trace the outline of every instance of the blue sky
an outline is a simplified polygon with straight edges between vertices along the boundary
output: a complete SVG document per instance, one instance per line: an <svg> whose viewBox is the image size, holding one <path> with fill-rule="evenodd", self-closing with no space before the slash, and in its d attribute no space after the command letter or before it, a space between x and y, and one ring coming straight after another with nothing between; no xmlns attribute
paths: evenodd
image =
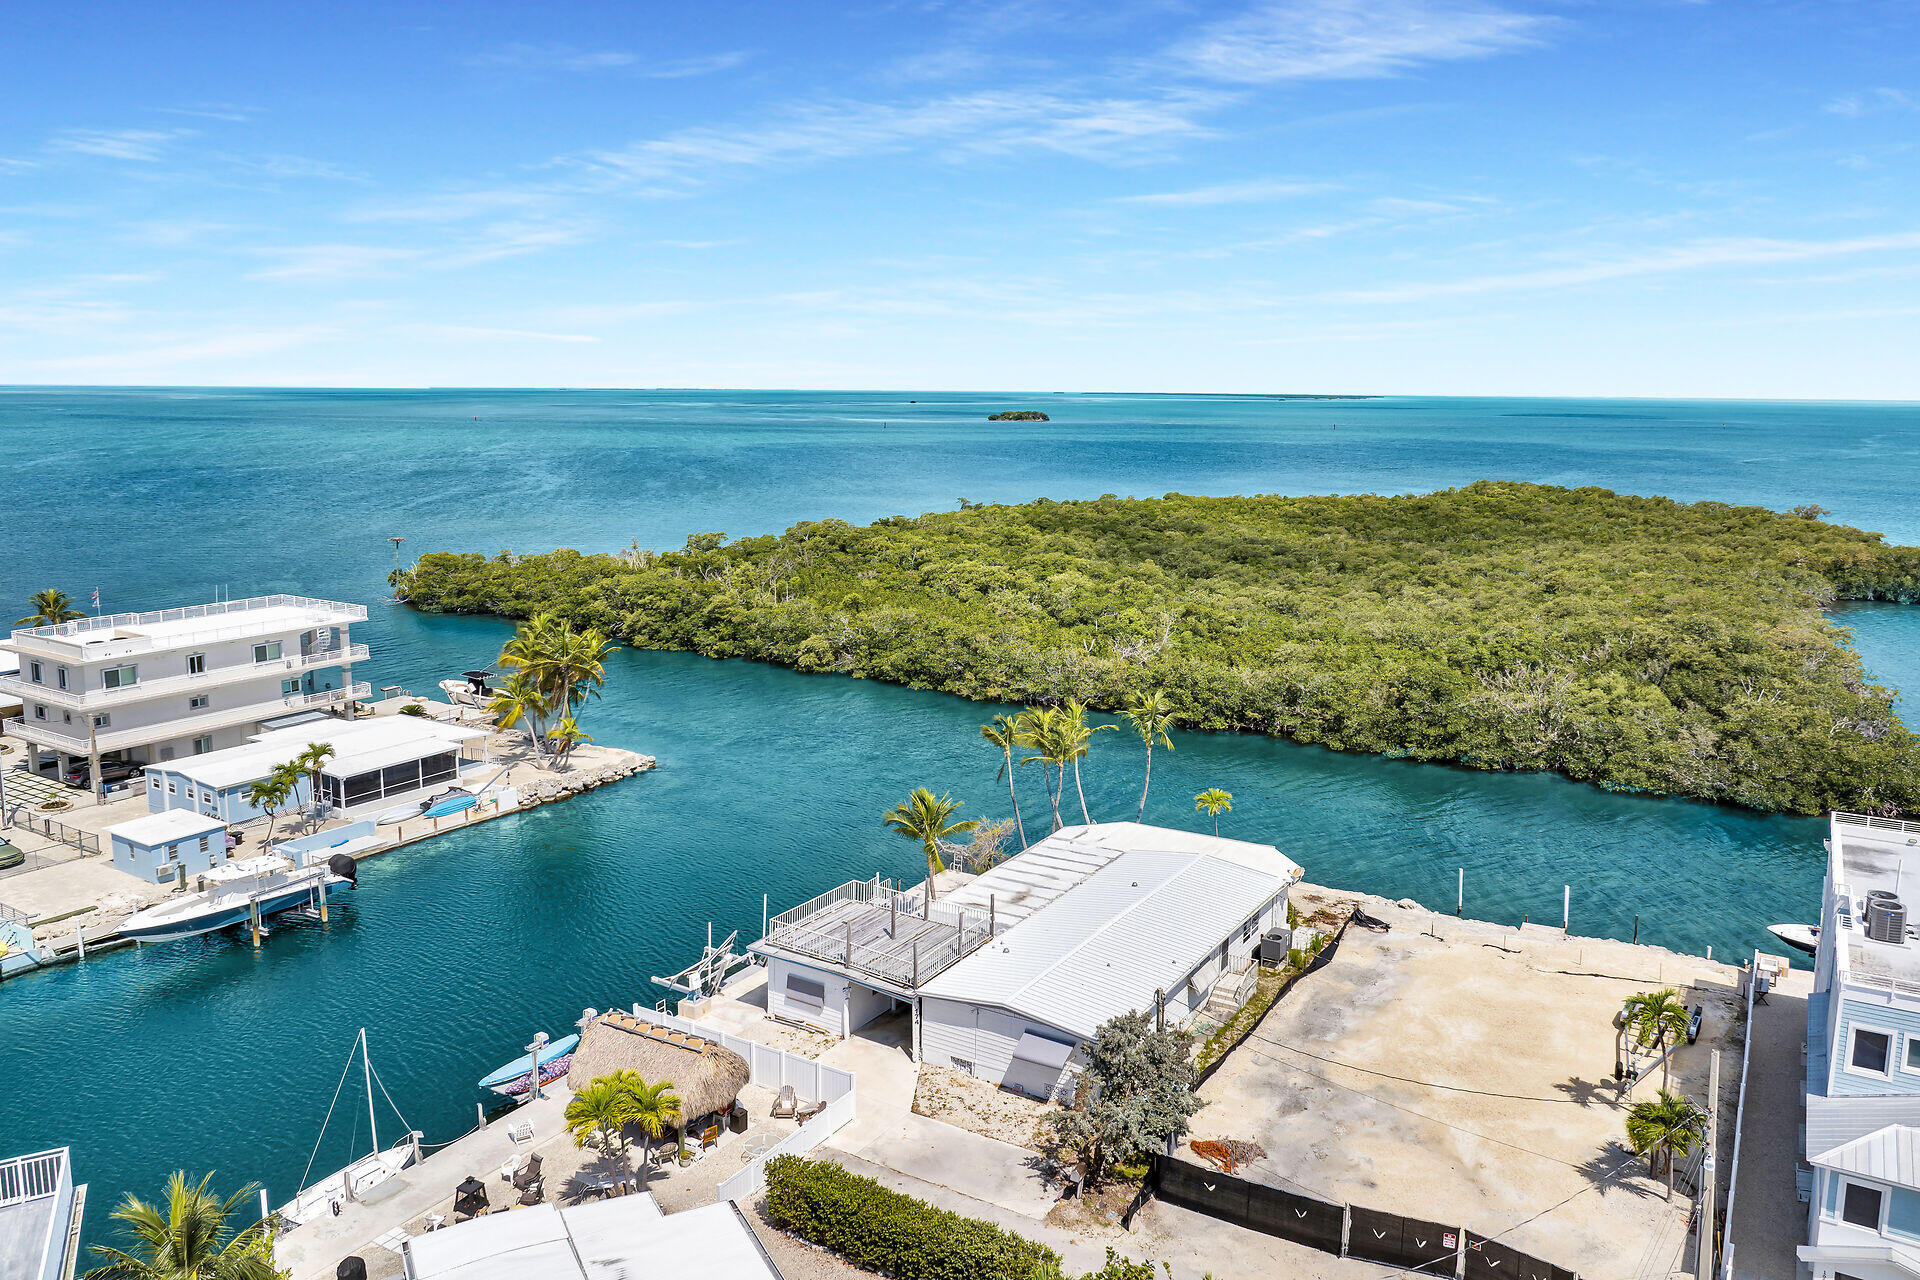
<svg viewBox="0 0 1920 1280"><path fill-rule="evenodd" d="M1907 1L1256 0L1228 3L521 4L48 4L11 0L0 28L0 383L563 385L1651 395L1920 399L1920 6Z"/></svg>

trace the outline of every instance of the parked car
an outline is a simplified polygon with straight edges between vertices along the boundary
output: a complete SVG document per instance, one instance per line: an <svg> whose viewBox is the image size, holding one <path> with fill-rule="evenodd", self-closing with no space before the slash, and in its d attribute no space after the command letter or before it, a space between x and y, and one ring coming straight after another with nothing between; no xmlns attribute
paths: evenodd
<svg viewBox="0 0 1920 1280"><path fill-rule="evenodd" d="M101 776L106 785L116 785L142 776L146 766L132 761L104 760L101 764ZM90 770L87 760L77 760L68 770L65 780L70 786L81 787L89 785Z"/></svg>

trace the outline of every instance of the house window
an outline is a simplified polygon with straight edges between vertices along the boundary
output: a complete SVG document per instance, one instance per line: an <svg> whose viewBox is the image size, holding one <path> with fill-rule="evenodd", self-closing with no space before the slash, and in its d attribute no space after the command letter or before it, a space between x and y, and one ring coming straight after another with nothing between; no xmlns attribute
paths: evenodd
<svg viewBox="0 0 1920 1280"><path fill-rule="evenodd" d="M281 684L283 697L290 697L298 693L300 688L300 680L296 679L284 679Z"/></svg>
<svg viewBox="0 0 1920 1280"><path fill-rule="evenodd" d="M211 845L209 836L202 836L199 841L201 853L206 853L210 852Z"/></svg>
<svg viewBox="0 0 1920 1280"><path fill-rule="evenodd" d="M253 645L254 663L262 663L277 660L281 657L282 646L280 641Z"/></svg>
<svg viewBox="0 0 1920 1280"><path fill-rule="evenodd" d="M1891 1041L1891 1035L1887 1032L1855 1027L1852 1034L1852 1043L1848 1060L1850 1069L1873 1074L1885 1075L1889 1072Z"/></svg>
<svg viewBox="0 0 1920 1280"><path fill-rule="evenodd" d="M189 708L193 710L206 709L209 705L209 695L196 695L190 698Z"/></svg>
<svg viewBox="0 0 1920 1280"><path fill-rule="evenodd" d="M206 655L202 653L187 654L186 662L187 674L192 675L200 675L206 672Z"/></svg>
<svg viewBox="0 0 1920 1280"><path fill-rule="evenodd" d="M110 727L110 716L107 714L97 714L92 717L93 728L98 729Z"/></svg>
<svg viewBox="0 0 1920 1280"><path fill-rule="evenodd" d="M824 1007L825 984L821 981L807 978L791 973L787 976L786 991L789 1003L817 1012L823 1011Z"/></svg>
<svg viewBox="0 0 1920 1280"><path fill-rule="evenodd" d="M192 743L194 754L207 754L213 750L213 740L210 735L195 738Z"/></svg>
<svg viewBox="0 0 1920 1280"><path fill-rule="evenodd" d="M1876 1231L1880 1230L1884 1195L1879 1188L1849 1182L1844 1184L1841 1208L1841 1219L1846 1223Z"/></svg>
<svg viewBox="0 0 1920 1280"><path fill-rule="evenodd" d="M136 684L138 679L138 669L135 664L107 669L103 672L103 687L109 690L131 687Z"/></svg>
<svg viewBox="0 0 1920 1280"><path fill-rule="evenodd" d="M1920 1072L1920 1036L1908 1036L1905 1043L1905 1066L1908 1071Z"/></svg>
<svg viewBox="0 0 1920 1280"><path fill-rule="evenodd" d="M36 704L34 708L35 719L44 722L47 718L46 706L42 705Z"/></svg>
<svg viewBox="0 0 1920 1280"><path fill-rule="evenodd" d="M58 687L63 690L68 689L68 671L66 667L61 666L56 668L56 674Z"/></svg>
<svg viewBox="0 0 1920 1280"><path fill-rule="evenodd" d="M1251 939L1255 931L1257 918L1245 922L1241 931L1240 937L1243 942Z"/></svg>
<svg viewBox="0 0 1920 1280"><path fill-rule="evenodd" d="M30 677L33 683L43 683L43 676L42 665L38 662L32 662L30 665Z"/></svg>
<svg viewBox="0 0 1920 1280"><path fill-rule="evenodd" d="M170 795L177 795L177 784L173 781L169 780L167 783L167 793Z"/></svg>

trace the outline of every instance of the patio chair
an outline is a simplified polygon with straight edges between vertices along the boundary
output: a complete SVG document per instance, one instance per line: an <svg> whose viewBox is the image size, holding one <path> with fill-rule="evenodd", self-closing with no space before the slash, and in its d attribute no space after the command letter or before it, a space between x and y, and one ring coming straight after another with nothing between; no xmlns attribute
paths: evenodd
<svg viewBox="0 0 1920 1280"><path fill-rule="evenodd" d="M517 1202L519 1206L530 1206L542 1203L544 1196L544 1179L536 1175L522 1187Z"/></svg>
<svg viewBox="0 0 1920 1280"><path fill-rule="evenodd" d="M717 1143L721 1133L721 1125L714 1123L698 1131L696 1135L703 1151L713 1146Z"/></svg>
<svg viewBox="0 0 1920 1280"><path fill-rule="evenodd" d="M543 1159L537 1152L529 1156L528 1161L512 1176L512 1183L516 1190L524 1191L542 1181L541 1165Z"/></svg>
<svg viewBox="0 0 1920 1280"><path fill-rule="evenodd" d="M524 1122L509 1128L509 1137L515 1146L532 1141L534 1137L533 1125L529 1122Z"/></svg>
<svg viewBox="0 0 1920 1280"><path fill-rule="evenodd" d="M772 1118L795 1118L797 1109L797 1098L794 1088L790 1085L782 1085L770 1113Z"/></svg>
<svg viewBox="0 0 1920 1280"><path fill-rule="evenodd" d="M806 1103L798 1108L795 1118L803 1124L826 1109L827 1103L823 1101L815 1101Z"/></svg>

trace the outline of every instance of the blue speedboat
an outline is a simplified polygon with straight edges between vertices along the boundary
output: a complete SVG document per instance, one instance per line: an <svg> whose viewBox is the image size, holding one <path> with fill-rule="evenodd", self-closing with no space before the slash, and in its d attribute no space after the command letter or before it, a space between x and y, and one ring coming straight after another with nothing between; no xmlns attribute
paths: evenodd
<svg viewBox="0 0 1920 1280"><path fill-rule="evenodd" d="M534 1054L529 1052L498 1068L479 1081L479 1086L511 1097L526 1093L531 1086L531 1071ZM566 1074L579 1039L578 1034L571 1034L543 1046L539 1051L540 1082L544 1085Z"/></svg>
<svg viewBox="0 0 1920 1280"><path fill-rule="evenodd" d="M119 936L143 942L159 942L197 935L248 922L256 909L262 918L289 908L318 903L322 894L329 896L356 883L355 861L349 854L335 854L325 862L301 867L281 855L267 855L216 867L205 873L206 889L182 895L136 913L121 926Z"/></svg>

